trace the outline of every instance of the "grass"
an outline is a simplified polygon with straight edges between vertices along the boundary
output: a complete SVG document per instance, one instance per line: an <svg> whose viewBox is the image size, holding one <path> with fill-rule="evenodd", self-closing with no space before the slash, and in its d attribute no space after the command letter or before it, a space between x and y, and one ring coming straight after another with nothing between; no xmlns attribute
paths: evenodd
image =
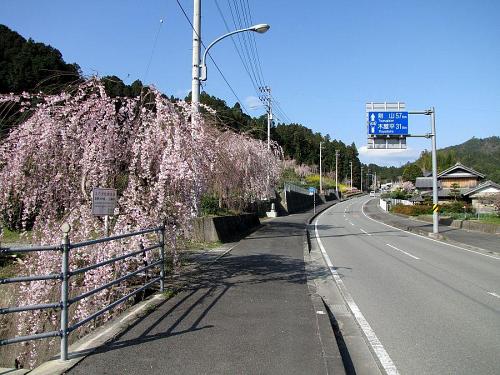
<svg viewBox="0 0 500 375"><path fill-rule="evenodd" d="M182 243L183 247L187 250L209 249L217 248L217 247L221 246L222 243L220 241L212 242L201 242L190 240L186 240L186 241Z"/></svg>
<svg viewBox="0 0 500 375"><path fill-rule="evenodd" d="M31 242L32 236L32 232L30 231L24 232L12 231L7 228L3 227L3 235L2 242L5 243L27 243Z"/></svg>
<svg viewBox="0 0 500 375"><path fill-rule="evenodd" d="M169 299L173 297L177 294L177 291L176 291L172 289L166 288L162 294L166 299Z"/></svg>
<svg viewBox="0 0 500 375"><path fill-rule="evenodd" d="M487 223L495 224L500 225L500 216L496 215L480 215L479 220L479 221Z"/></svg>
<svg viewBox="0 0 500 375"><path fill-rule="evenodd" d="M7 278L15 276L18 272L18 264L14 262L9 262L5 264L0 266L0 279L5 278Z"/></svg>

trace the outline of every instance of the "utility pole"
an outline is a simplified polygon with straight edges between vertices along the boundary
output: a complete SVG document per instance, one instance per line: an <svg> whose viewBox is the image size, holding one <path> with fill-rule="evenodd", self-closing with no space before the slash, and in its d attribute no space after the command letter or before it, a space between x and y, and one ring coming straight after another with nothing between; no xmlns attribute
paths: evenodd
<svg viewBox="0 0 500 375"><path fill-rule="evenodd" d="M375 185L374 188L375 192L377 189L377 174L375 170L374 175L374 182L375 180L374 185Z"/></svg>
<svg viewBox="0 0 500 375"><path fill-rule="evenodd" d="M319 175L320 177L319 181L320 185L320 194L323 194L322 185L322 142L320 142L319 147L320 154L319 155Z"/></svg>
<svg viewBox="0 0 500 375"><path fill-rule="evenodd" d="M335 175L336 193L338 199L338 162L339 150L335 150Z"/></svg>
<svg viewBox="0 0 500 375"><path fill-rule="evenodd" d="M200 61L201 39L201 0L194 0L193 11L193 40L192 63L192 88L191 92L192 98L191 97L192 109L192 122L199 111L200 89Z"/></svg>
<svg viewBox="0 0 500 375"><path fill-rule="evenodd" d="M259 87L259 89L264 95L259 98L263 102L267 109L267 141L268 149L270 149L270 134L271 126L273 118L272 114L271 95L271 88L268 86L261 87L263 86Z"/></svg>
<svg viewBox="0 0 500 375"><path fill-rule="evenodd" d="M350 189L352 193L353 185L353 176L352 178L353 170L353 164L351 160L350 165L350 170L351 174L350 179Z"/></svg>
<svg viewBox="0 0 500 375"><path fill-rule="evenodd" d="M364 167L362 165L361 168L361 172L360 170L361 175L360 178L360 182L361 186L360 187L361 192L363 192L363 171Z"/></svg>

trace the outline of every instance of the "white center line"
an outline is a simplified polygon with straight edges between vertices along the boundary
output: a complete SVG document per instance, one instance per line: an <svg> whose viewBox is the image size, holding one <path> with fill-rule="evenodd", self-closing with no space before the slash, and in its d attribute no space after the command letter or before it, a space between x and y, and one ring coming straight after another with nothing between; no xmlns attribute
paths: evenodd
<svg viewBox="0 0 500 375"><path fill-rule="evenodd" d="M363 229L361 228L360 228L361 231L366 234L370 236L372 235Z"/></svg>
<svg viewBox="0 0 500 375"><path fill-rule="evenodd" d="M388 246L396 250L401 252L414 259L418 260L421 259L409 253L394 246L390 244L385 244Z"/></svg>
<svg viewBox="0 0 500 375"><path fill-rule="evenodd" d="M500 295L499 295L494 292L487 292L488 294L500 299Z"/></svg>
<svg viewBox="0 0 500 375"><path fill-rule="evenodd" d="M354 226L354 223L350 222L350 224Z"/></svg>

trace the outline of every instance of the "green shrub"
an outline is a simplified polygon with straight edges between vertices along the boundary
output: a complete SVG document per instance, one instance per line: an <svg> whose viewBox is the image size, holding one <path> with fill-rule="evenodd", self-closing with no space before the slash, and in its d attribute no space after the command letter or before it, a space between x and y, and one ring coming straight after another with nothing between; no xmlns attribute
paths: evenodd
<svg viewBox="0 0 500 375"><path fill-rule="evenodd" d="M209 215L217 215L219 211L219 199L214 195L213 195L208 194L201 197L200 207L202 215L204 216Z"/></svg>
<svg viewBox="0 0 500 375"><path fill-rule="evenodd" d="M398 188L390 192L390 197L394 199L406 199L408 195L404 190Z"/></svg>
<svg viewBox="0 0 500 375"><path fill-rule="evenodd" d="M441 213L444 214L462 214L465 212L472 212L472 210L471 206L462 201L454 201L456 202L447 203L442 205L441 209ZM466 207L464 212L464 206Z"/></svg>
<svg viewBox="0 0 500 375"><path fill-rule="evenodd" d="M412 216L416 216L423 215L432 214L432 206L428 205L405 205L399 204L392 207L391 208L391 212L407 215Z"/></svg>

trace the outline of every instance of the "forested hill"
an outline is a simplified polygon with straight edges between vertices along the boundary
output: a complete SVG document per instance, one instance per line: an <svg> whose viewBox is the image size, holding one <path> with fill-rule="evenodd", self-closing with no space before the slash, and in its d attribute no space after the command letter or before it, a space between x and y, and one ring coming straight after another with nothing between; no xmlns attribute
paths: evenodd
<svg viewBox="0 0 500 375"><path fill-rule="evenodd" d="M461 144L444 148L438 151L438 166L441 171L459 162L476 170L486 175L486 178L500 183L500 136L493 136L488 138L480 139L474 137ZM427 152L422 154L416 162L422 169L431 170L431 153Z"/></svg>
<svg viewBox="0 0 500 375"><path fill-rule="evenodd" d="M40 91L52 92L57 91L62 85L66 85L80 78L80 67L76 64L69 64L64 61L60 52L56 49L42 43L38 43L30 39L27 40L16 32L11 30L5 26L0 24L0 93L19 93L23 91Z"/></svg>
<svg viewBox="0 0 500 375"><path fill-rule="evenodd" d="M467 141L461 144L444 148L438 150L438 171L442 171L459 162L474 169L479 172L485 174L487 179L500 183L500 136L493 136L488 138L480 139L474 137ZM414 163L409 163L399 168L393 167L382 167L372 164L368 165L370 169L376 171L378 175L384 180L397 180L398 176L402 175L406 167L411 164L416 164L423 171L431 171L432 168L431 151L424 151Z"/></svg>

